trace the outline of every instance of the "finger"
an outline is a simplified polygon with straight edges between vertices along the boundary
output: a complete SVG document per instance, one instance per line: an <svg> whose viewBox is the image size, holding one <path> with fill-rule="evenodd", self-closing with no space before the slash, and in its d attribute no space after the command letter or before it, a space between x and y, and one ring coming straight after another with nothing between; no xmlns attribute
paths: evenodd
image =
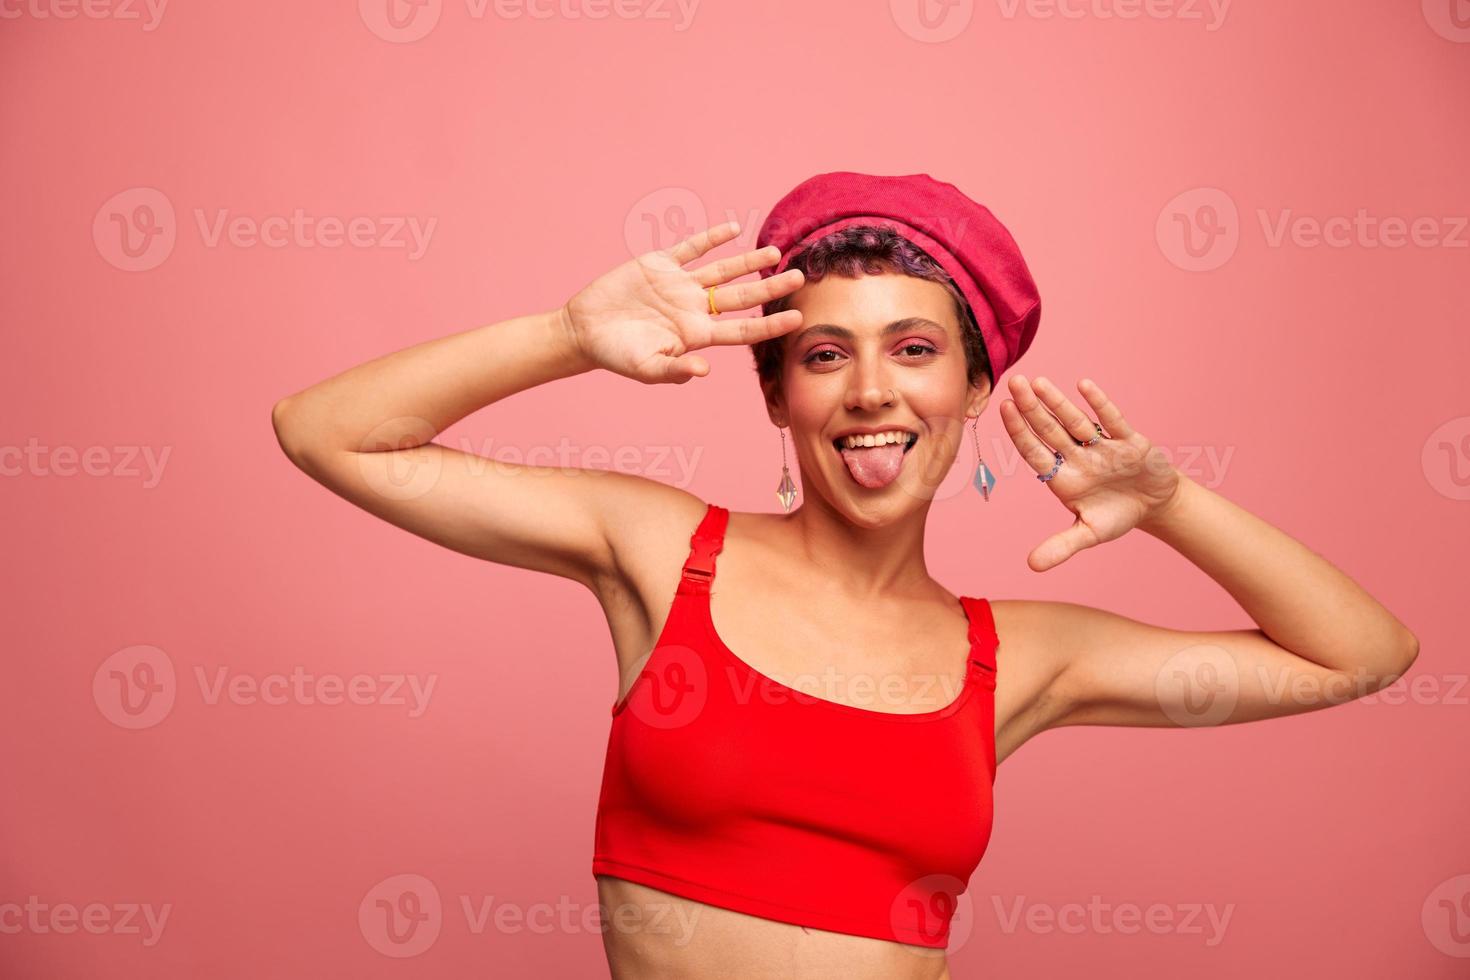
<svg viewBox="0 0 1470 980"><path fill-rule="evenodd" d="M656 355L646 366L643 376L655 383L665 383L682 384L694 377L703 377L709 373L709 364L703 357L693 353L687 353L677 357L661 354Z"/></svg>
<svg viewBox="0 0 1470 980"><path fill-rule="evenodd" d="M1097 434L1093 419L1076 406L1057 386L1044 377L1038 377L1034 380L1033 387L1042 402L1070 436L1077 441L1085 442L1094 438Z"/></svg>
<svg viewBox="0 0 1470 980"><path fill-rule="evenodd" d="M769 267L780 261L781 253L777 246L771 245L764 248L747 252L740 255L720 260L693 271L696 280L703 288L724 283L748 273Z"/></svg>
<svg viewBox="0 0 1470 980"><path fill-rule="evenodd" d="M715 319L710 334L710 345L750 345L788 333L802 324L802 313L798 310L784 310L767 316Z"/></svg>
<svg viewBox="0 0 1470 980"><path fill-rule="evenodd" d="M1083 378L1079 383L1078 387L1093 409L1109 437L1123 439L1130 438L1135 432L1119 410L1102 390L1091 379Z"/></svg>
<svg viewBox="0 0 1470 980"><path fill-rule="evenodd" d="M1036 435L1050 447L1063 452L1064 457L1068 450L1076 448L1075 442L1041 402L1029 379L1022 375L1013 375L1010 381L1010 387L1017 406ZM1052 458L1048 451L1048 460ZM1048 461L1047 469L1051 468Z"/></svg>
<svg viewBox="0 0 1470 980"><path fill-rule="evenodd" d="M789 269L777 275L758 280L750 280L716 287L714 291L715 306L721 313L752 308L793 292L805 282L804 274L798 269Z"/></svg>
<svg viewBox="0 0 1470 980"><path fill-rule="evenodd" d="M1000 410L1003 424L1022 457L1039 475L1051 471L1056 459L1050 447L1042 443L1031 430L1026 420L1013 400L1007 399L1001 403Z"/></svg>
<svg viewBox="0 0 1470 980"><path fill-rule="evenodd" d="M739 222L732 221L714 226L681 241L669 249L670 256L682 266L710 250L735 238L739 233Z"/></svg>
<svg viewBox="0 0 1470 980"><path fill-rule="evenodd" d="M1028 564L1034 571L1045 571L1060 564L1078 552L1099 543L1094 534L1086 525L1079 521L1068 528L1051 536L1035 548L1028 557Z"/></svg>

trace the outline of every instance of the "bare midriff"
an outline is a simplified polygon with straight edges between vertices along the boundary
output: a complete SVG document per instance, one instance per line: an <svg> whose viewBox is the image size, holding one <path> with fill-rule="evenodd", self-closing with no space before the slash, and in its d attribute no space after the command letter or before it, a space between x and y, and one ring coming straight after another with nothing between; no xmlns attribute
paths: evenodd
<svg viewBox="0 0 1470 980"><path fill-rule="evenodd" d="M698 902L620 878L597 875L604 945L613 980L708 980L731 977L754 980L950 980L945 951L781 922Z"/></svg>

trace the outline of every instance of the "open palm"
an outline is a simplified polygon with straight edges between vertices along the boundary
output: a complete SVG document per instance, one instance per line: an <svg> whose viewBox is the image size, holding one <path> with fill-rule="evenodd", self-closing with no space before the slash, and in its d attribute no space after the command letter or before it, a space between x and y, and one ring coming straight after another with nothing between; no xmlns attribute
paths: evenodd
<svg viewBox="0 0 1470 980"><path fill-rule="evenodd" d="M710 313L709 287L714 286L715 308L721 312L751 308L795 291L805 282L801 271L791 270L759 280L728 284L730 280L775 264L782 257L778 247L769 246L690 270L682 266L738 235L739 225L732 221L689 237L672 247L638 255L591 282L565 304L564 315L581 350L599 366L645 383L682 383L709 372L708 361L691 352L714 345L748 345L789 332L801 324L801 312L790 309L766 316L717 318Z"/></svg>
<svg viewBox="0 0 1470 980"><path fill-rule="evenodd" d="M1057 470L1045 485L1075 517L1072 526L1049 537L1030 553L1028 565L1039 572L1056 566L1077 552L1114 539L1163 512L1175 498L1181 479L1164 452L1131 427L1119 410L1098 386L1085 378L1077 387L1097 414L1096 422L1047 379L1014 375L1008 380L1013 399L1001 404L1002 421L1023 458L1040 475ZM1089 446L1080 445L1097 436L1099 424L1105 435ZM1056 452L1062 455L1062 465L1056 466Z"/></svg>

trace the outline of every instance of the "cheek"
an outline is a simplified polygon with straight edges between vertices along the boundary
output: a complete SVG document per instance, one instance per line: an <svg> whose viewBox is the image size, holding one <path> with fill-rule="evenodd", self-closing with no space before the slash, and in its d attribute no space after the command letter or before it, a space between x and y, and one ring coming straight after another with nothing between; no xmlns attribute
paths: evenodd
<svg viewBox="0 0 1470 980"><path fill-rule="evenodd" d="M937 378L930 382L916 383L905 391L907 406L922 422L929 439L921 441L919 447L935 458L949 458L958 452L962 441L971 439L967 427L969 421L965 414L971 391L963 379Z"/></svg>
<svg viewBox="0 0 1470 980"><path fill-rule="evenodd" d="M952 416L963 415L971 391L963 378L958 378L947 373L935 374L912 378L905 386L904 397L908 405L916 414L924 417L933 416Z"/></svg>
<svg viewBox="0 0 1470 980"><path fill-rule="evenodd" d="M833 414L842 408L842 389L834 383L824 383L825 378L810 375L799 377L789 375L785 380L783 393L790 421L794 429L821 429L828 425Z"/></svg>

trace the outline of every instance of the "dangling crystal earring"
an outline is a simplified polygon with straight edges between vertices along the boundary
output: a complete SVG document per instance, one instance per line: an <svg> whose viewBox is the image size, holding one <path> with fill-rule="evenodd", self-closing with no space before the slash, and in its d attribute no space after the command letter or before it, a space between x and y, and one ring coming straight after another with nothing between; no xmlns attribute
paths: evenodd
<svg viewBox="0 0 1470 980"><path fill-rule="evenodd" d="M978 440L978 415L972 430L977 458L977 466L971 483L982 495L984 500L988 502L992 490L996 483L996 479L994 475L986 465L980 453L980 448Z"/></svg>
<svg viewBox="0 0 1470 980"><path fill-rule="evenodd" d="M789 513L796 494L796 487L790 475L786 460L786 449L784 428L779 428L782 442L783 468L783 476L776 493L785 511Z"/></svg>

